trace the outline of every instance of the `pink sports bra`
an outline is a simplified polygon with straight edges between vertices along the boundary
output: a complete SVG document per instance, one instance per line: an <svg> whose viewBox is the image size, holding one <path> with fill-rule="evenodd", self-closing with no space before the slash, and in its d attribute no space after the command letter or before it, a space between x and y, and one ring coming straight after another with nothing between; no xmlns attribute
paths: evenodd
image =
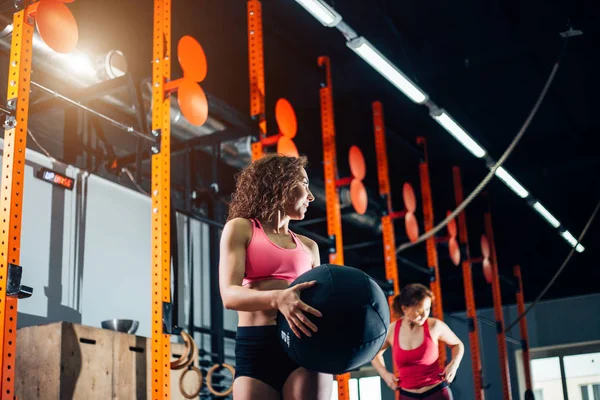
<svg viewBox="0 0 600 400"><path fill-rule="evenodd" d="M252 237L246 249L246 257L245 274L242 285L244 286L250 283L264 280L273 279L285 280L291 282L305 272L309 271L312 267L312 257L305 249L300 239L291 230L289 231L296 247L292 249L286 249L279 246L272 242L267 236L258 220L252 219L253 229Z"/></svg>

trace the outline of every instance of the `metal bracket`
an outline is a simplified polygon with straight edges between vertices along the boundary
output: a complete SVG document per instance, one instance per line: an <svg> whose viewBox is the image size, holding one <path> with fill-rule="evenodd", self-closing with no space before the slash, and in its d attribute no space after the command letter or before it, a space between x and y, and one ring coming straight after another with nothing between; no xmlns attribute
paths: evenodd
<svg viewBox="0 0 600 400"><path fill-rule="evenodd" d="M330 242L330 246L328 250L329 252L329 254L333 254L337 252L336 245L336 235L331 235L329 236Z"/></svg>
<svg viewBox="0 0 600 400"><path fill-rule="evenodd" d="M152 136L156 138L156 139L153 145L152 143L151 150L152 154L159 154L161 150L161 139L162 141L161 129L155 129L157 130L152 130Z"/></svg>
<svg viewBox="0 0 600 400"><path fill-rule="evenodd" d="M33 292L33 288L27 286L21 285L22 267L14 264L9 263L8 273L7 292L7 296L14 297L19 299L32 297Z"/></svg>
<svg viewBox="0 0 600 400"><path fill-rule="evenodd" d="M171 334L180 335L182 328L173 326L173 310L172 303L168 302L163 302L163 334Z"/></svg>

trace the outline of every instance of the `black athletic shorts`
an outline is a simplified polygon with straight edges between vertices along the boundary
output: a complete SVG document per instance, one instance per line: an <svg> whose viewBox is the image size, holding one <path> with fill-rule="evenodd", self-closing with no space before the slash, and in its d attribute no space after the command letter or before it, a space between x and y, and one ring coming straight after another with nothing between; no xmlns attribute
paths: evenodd
<svg viewBox="0 0 600 400"><path fill-rule="evenodd" d="M300 366L288 357L285 353L279 341L277 324L267 326L237 327L235 347L235 365L236 378L243 376L254 378L259 380L271 386L281 394L284 385L290 374Z"/></svg>

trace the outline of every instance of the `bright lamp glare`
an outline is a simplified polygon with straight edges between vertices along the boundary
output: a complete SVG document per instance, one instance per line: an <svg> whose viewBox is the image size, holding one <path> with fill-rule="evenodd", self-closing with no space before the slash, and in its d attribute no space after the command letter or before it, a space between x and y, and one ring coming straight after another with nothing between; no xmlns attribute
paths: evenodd
<svg viewBox="0 0 600 400"><path fill-rule="evenodd" d="M485 157L486 151L473 140L453 119L444 112L439 115L434 115L433 118L451 134L457 140L468 150L474 155L478 158Z"/></svg>
<svg viewBox="0 0 600 400"><path fill-rule="evenodd" d="M551 224L554 228L558 228L560 226L560 222L540 203L536 201L533 206L534 209Z"/></svg>
<svg viewBox="0 0 600 400"><path fill-rule="evenodd" d="M505 184L519 196L522 198L526 198L530 193L503 168L504 167L500 167L495 172L496 176L502 180Z"/></svg>
<svg viewBox="0 0 600 400"><path fill-rule="evenodd" d="M354 51L362 58L387 79L415 103L421 104L428 100L428 96L424 93L401 72L388 60L373 47L364 37L359 37L347 42L348 47Z"/></svg>
<svg viewBox="0 0 600 400"><path fill-rule="evenodd" d="M342 19L340 15L336 12L332 8L318 0L295 0L326 27L333 27L337 25Z"/></svg>

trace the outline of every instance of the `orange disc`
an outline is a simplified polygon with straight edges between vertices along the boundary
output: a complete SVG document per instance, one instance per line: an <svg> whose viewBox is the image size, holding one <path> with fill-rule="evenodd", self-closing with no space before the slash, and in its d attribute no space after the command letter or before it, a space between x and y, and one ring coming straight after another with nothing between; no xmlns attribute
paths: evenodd
<svg viewBox="0 0 600 400"><path fill-rule="evenodd" d="M78 40L78 27L75 19L68 7L58 0L44 0L39 3L35 16L37 29L42 39L50 48L59 53L69 53L77 46Z"/></svg>
<svg viewBox="0 0 600 400"><path fill-rule="evenodd" d="M460 264L461 258L461 254L459 246L457 240L454 238L450 238L449 242L448 243L449 247L449 251L450 257L454 265L457 266Z"/></svg>
<svg viewBox="0 0 600 400"><path fill-rule="evenodd" d="M184 78L179 87L178 92L178 103L183 115L192 125L199 126L203 125L206 121L208 116L208 105L206 96L200 85L192 80Z"/></svg>
<svg viewBox="0 0 600 400"><path fill-rule="evenodd" d="M480 241L481 252L484 259L485 258L489 258L490 256L490 249L489 242L486 236L484 235L482 235Z"/></svg>
<svg viewBox="0 0 600 400"><path fill-rule="evenodd" d="M404 220L405 222L405 228L407 235L409 239L412 243L416 242L419 236L419 228L417 220L413 212L408 212L405 216Z"/></svg>
<svg viewBox="0 0 600 400"><path fill-rule="evenodd" d="M363 183L357 179L352 179L350 186L350 195L352 204L356 212L361 215L365 214L368 204L368 199L366 190Z"/></svg>
<svg viewBox="0 0 600 400"><path fill-rule="evenodd" d="M406 210L412 213L414 213L417 207L415 194L411 184L409 183L404 183L403 188L403 199Z"/></svg>
<svg viewBox="0 0 600 400"><path fill-rule="evenodd" d="M181 38L178 44L178 59L184 74L184 78L188 78L195 82L200 82L204 80L207 74L207 62L205 54L202 47L197 40L187 34Z"/></svg>
<svg viewBox="0 0 600 400"><path fill-rule="evenodd" d="M290 157L294 157L298 158L299 154L296 146L293 140L287 137L283 136L278 139L277 145L277 152L286 156Z"/></svg>
<svg viewBox="0 0 600 400"><path fill-rule="evenodd" d="M351 146L349 150L349 164L352 176L356 179L361 181L365 178L366 174L366 167L364 158L362 153L360 149L356 146Z"/></svg>
<svg viewBox="0 0 600 400"><path fill-rule="evenodd" d="M457 226L456 221L455 219L451 219L449 223L447 225L447 230L450 238L456 238L457 232ZM447 216L451 214L451 211L448 211L446 215Z"/></svg>
<svg viewBox="0 0 600 400"><path fill-rule="evenodd" d="M280 98L277 102L275 108L276 120L280 133L286 137L292 139L296 136L297 130L297 121L296 117L295 112L291 104L284 98Z"/></svg>
<svg viewBox="0 0 600 400"><path fill-rule="evenodd" d="M491 263L487 257L483 261L483 271L486 281L491 284L493 279L493 272Z"/></svg>

